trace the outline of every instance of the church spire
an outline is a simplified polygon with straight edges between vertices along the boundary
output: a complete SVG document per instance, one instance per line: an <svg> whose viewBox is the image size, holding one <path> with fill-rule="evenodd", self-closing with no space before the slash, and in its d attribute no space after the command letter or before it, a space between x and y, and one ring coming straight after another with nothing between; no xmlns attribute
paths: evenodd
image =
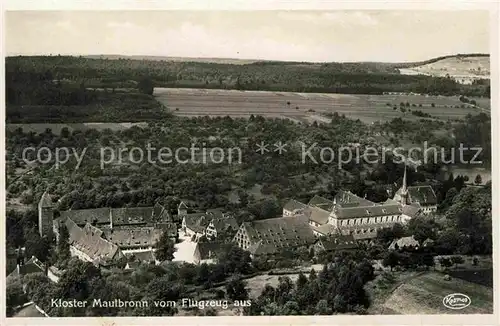
<svg viewBox="0 0 500 326"><path fill-rule="evenodd" d="M404 170L403 181L402 185L402 189L405 194L407 191L407 168L406 163L405 161Z"/></svg>
<svg viewBox="0 0 500 326"><path fill-rule="evenodd" d="M408 204L408 198L407 179L407 169L406 162L405 160L404 172L402 185L401 192L401 204L406 205Z"/></svg>

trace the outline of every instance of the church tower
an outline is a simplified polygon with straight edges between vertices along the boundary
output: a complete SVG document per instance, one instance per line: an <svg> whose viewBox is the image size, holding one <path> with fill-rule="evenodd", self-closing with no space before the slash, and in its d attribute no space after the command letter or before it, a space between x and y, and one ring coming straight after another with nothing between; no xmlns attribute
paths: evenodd
<svg viewBox="0 0 500 326"><path fill-rule="evenodd" d="M407 185L407 167L405 162L403 179L401 188L398 189L395 194L393 199L401 204L401 205L405 206L410 204L409 199L409 195Z"/></svg>
<svg viewBox="0 0 500 326"><path fill-rule="evenodd" d="M38 220L39 232L40 236L50 236L52 230L53 224L53 219L54 213L52 201L49 194L45 191L42 196L39 202L38 207Z"/></svg>
<svg viewBox="0 0 500 326"><path fill-rule="evenodd" d="M404 205L408 205L408 198L407 179L407 173L406 162L405 162L403 179L401 191L400 197L401 195L401 204Z"/></svg>

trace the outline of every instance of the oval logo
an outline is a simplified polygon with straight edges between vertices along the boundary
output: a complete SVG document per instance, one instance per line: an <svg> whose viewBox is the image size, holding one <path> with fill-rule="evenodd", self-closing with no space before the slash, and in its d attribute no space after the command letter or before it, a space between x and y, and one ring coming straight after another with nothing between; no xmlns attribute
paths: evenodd
<svg viewBox="0 0 500 326"><path fill-rule="evenodd" d="M459 293L454 293L446 296L443 300L443 305L448 308L451 309L456 309L456 310L465 308L471 304L471 299L467 295Z"/></svg>

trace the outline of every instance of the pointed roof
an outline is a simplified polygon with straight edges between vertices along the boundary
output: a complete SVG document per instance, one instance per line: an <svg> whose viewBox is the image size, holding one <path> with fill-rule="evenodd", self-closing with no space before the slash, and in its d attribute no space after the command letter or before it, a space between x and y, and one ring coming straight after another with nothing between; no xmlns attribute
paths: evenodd
<svg viewBox="0 0 500 326"><path fill-rule="evenodd" d="M47 191L45 191L42 196L39 202L39 207L52 207L52 200L50 196Z"/></svg>
<svg viewBox="0 0 500 326"><path fill-rule="evenodd" d="M188 209L187 205L182 201L181 201L178 206L178 209Z"/></svg>
<svg viewBox="0 0 500 326"><path fill-rule="evenodd" d="M407 169L406 160L405 162L404 171L402 187L402 193L407 193Z"/></svg>

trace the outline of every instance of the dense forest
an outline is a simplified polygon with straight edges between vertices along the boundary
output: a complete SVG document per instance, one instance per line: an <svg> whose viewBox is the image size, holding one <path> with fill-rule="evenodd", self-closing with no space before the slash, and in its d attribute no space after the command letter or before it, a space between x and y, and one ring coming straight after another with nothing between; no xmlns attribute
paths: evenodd
<svg viewBox="0 0 500 326"><path fill-rule="evenodd" d="M185 62L121 59L114 60L79 57L57 56L41 56L37 57L10 57L6 59L7 71L11 70L10 66L43 74L50 70L56 80L80 81L85 80L88 87L129 87L145 76L150 76L157 87L182 87L282 91L371 94L381 94L385 92L411 92L440 95L489 96L489 85L459 85L453 79L424 76L401 75L394 66L388 64L366 63L326 63L320 64L269 62L259 62L241 65L201 62Z"/></svg>
<svg viewBox="0 0 500 326"><path fill-rule="evenodd" d="M149 121L163 118L167 116L166 109L152 97L152 87L145 84L144 78L138 80L134 87L137 91L130 91L118 90L113 86L108 89L90 88L83 79L73 82L68 82L55 78L53 70L48 70L42 73L31 69L24 70L17 66L7 65L6 78L6 94L7 110L6 119L8 123L38 122L57 123L86 122L112 122L128 120L130 116L132 121Z"/></svg>

